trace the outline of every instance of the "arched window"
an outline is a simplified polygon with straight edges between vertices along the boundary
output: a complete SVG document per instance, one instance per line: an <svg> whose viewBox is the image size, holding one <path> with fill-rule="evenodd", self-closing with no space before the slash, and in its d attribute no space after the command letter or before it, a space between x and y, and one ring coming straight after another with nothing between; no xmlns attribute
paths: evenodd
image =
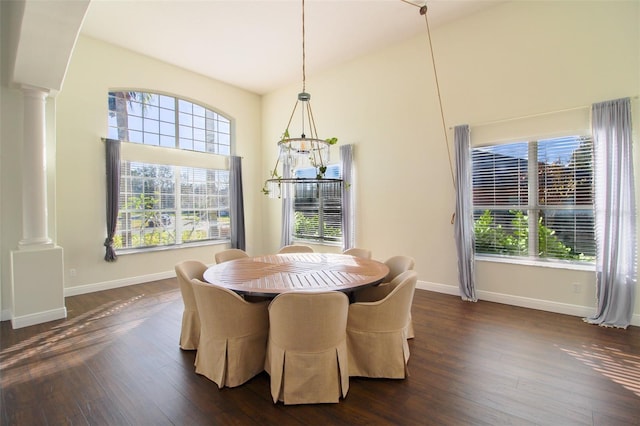
<svg viewBox="0 0 640 426"><path fill-rule="evenodd" d="M108 138L131 142L163 147L174 148L225 155L230 155L231 135L231 127L230 120L226 117L198 104L171 96L145 92L127 91L109 92L109 123Z"/></svg>

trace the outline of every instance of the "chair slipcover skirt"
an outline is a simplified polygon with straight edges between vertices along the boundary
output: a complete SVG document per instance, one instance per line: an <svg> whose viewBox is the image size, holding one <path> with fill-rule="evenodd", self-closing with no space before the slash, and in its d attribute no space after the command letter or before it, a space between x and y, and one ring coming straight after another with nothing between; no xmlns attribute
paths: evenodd
<svg viewBox="0 0 640 426"><path fill-rule="evenodd" d="M347 346L346 341L346 324L348 308L348 298L344 293L336 292L308 293L289 292L281 294L274 299L269 309L270 322L271 326L265 368L271 377L271 392L274 403L280 400L287 404L324 403L339 403L340 396L345 397L349 387Z"/></svg>

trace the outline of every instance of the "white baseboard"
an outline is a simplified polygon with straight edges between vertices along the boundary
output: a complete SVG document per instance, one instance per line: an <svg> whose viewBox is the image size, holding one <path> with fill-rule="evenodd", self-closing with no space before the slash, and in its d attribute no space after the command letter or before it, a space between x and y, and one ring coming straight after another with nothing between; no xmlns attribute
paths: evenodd
<svg viewBox="0 0 640 426"><path fill-rule="evenodd" d="M67 314L66 306L65 307L55 309L38 313L15 317L11 318L12 328L15 329L29 326L33 325L66 318Z"/></svg>
<svg viewBox="0 0 640 426"><path fill-rule="evenodd" d="M478 291L477 295L479 299L493 302L563 314L581 317L586 317L594 313L595 307L591 307L561 303L546 300L529 298L492 292L482 291ZM79 286L65 288L64 293L65 297L105 290L131 285L139 284L151 281L175 277L175 271L168 271L160 273L152 274ZM453 286L425 281L418 281L416 288L441 293L459 296L459 289ZM635 314L632 318L631 324L635 326L640 326L640 314ZM3 311L2 315L3 319L9 319L10 313Z"/></svg>
<svg viewBox="0 0 640 426"><path fill-rule="evenodd" d="M163 272L141 276L133 277L84 285L71 287L66 287L64 290L64 295L65 297L78 295L100 291L132 285L175 277L176 276L175 271L167 271Z"/></svg>
<svg viewBox="0 0 640 426"><path fill-rule="evenodd" d="M534 309L556 313L581 317L587 317L594 314L596 307L590 307L556 302L545 300L529 298L486 291L477 291L477 299L493 302ZM416 288L441 293L459 296L459 289L453 286L422 281L419 281ZM631 321L631 325L640 326L640 314L634 314Z"/></svg>
<svg viewBox="0 0 640 426"><path fill-rule="evenodd" d="M423 281L418 281L416 287L418 289L426 290L441 293L459 296L459 289L453 286L436 283Z"/></svg>

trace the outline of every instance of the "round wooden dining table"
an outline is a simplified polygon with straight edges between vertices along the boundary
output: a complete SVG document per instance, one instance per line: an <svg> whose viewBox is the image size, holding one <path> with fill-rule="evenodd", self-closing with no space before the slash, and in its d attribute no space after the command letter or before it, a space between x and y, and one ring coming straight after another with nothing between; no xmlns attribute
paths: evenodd
<svg viewBox="0 0 640 426"><path fill-rule="evenodd" d="M270 297L289 291L327 291L332 290L346 292L380 283L389 272L389 268L382 262L342 254L320 253L286 253L236 259L211 266L204 272L204 281L230 289L241 294Z"/></svg>

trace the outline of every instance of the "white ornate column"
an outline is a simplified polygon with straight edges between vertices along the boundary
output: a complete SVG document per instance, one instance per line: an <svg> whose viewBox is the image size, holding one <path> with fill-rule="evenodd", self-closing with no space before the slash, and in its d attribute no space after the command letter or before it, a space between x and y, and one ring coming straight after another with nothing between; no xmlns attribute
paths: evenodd
<svg viewBox="0 0 640 426"><path fill-rule="evenodd" d="M47 192L46 187L47 183L46 148L46 126L45 107L48 94L47 90L28 87L23 87L24 105L23 128L22 172L22 239L19 243L20 249L28 249L34 246L52 245L52 241L49 237L48 230Z"/></svg>

